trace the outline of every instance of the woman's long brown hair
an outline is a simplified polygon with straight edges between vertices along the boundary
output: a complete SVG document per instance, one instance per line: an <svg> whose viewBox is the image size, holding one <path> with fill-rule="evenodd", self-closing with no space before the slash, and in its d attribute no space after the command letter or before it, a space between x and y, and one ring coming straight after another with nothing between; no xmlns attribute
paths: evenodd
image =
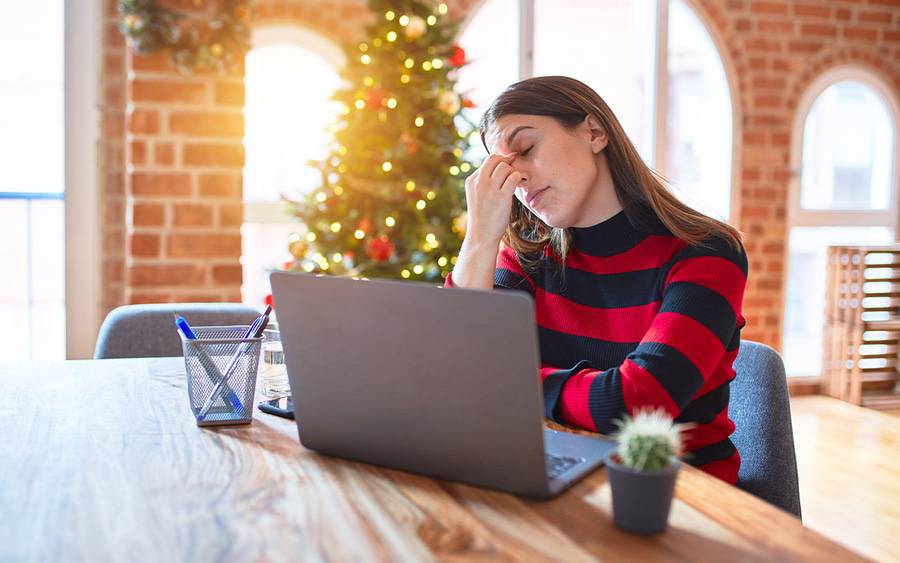
<svg viewBox="0 0 900 563"><path fill-rule="evenodd" d="M578 80L563 76L545 76L528 79L509 86L491 105L482 118L480 125L481 138L486 147L485 136L501 117L514 114L552 117L566 129L571 130L583 122L588 114L596 119L607 132L608 142L605 151L616 194L629 221L635 226L646 225L651 213L657 217L674 236L692 246L702 245L712 237L722 238L738 252L740 248L741 235L734 227L696 211L680 201L672 194L663 178L646 165L608 105L593 89ZM514 198L510 220L502 241L515 250L526 266L533 266L548 244L564 259L568 252L570 237L565 228L551 228L529 211L519 200Z"/></svg>

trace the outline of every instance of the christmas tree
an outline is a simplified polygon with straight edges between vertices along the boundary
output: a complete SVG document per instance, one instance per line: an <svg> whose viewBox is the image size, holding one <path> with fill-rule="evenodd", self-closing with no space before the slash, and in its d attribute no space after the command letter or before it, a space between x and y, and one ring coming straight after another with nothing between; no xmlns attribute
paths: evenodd
<svg viewBox="0 0 900 563"><path fill-rule="evenodd" d="M370 40L345 46L348 64L342 75L345 86L332 96L342 108L339 118L329 129L333 136L328 155L322 162L310 162L321 171L322 185L300 201L291 202L294 213L309 231L293 235L288 246L294 260L285 267L329 274L402 279L435 282L446 276L454 264L466 229L464 179L474 168L463 157L475 126L463 116L460 109L473 104L453 91L458 70L465 64L465 51L453 42L459 23L446 20L447 5L433 5L420 0L369 0L377 20L366 28Z"/></svg>

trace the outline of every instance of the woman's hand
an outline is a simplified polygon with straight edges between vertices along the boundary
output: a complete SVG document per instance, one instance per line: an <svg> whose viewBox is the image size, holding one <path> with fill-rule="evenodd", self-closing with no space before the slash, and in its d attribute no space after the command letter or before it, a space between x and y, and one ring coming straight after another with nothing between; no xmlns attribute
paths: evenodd
<svg viewBox="0 0 900 563"><path fill-rule="evenodd" d="M517 153L511 153L507 155L490 155L481 167L466 179L465 185L468 209L467 232L455 265L452 276L453 283L458 287L492 289L500 241L508 225L514 190L524 177L521 172L514 171L511 165Z"/></svg>
<svg viewBox="0 0 900 563"><path fill-rule="evenodd" d="M518 153L514 152L506 155L491 154L485 161L482 166L466 179L465 184L468 222L466 236L481 245L491 245L498 246L508 224L515 188L525 178L522 173L514 170L511 165Z"/></svg>

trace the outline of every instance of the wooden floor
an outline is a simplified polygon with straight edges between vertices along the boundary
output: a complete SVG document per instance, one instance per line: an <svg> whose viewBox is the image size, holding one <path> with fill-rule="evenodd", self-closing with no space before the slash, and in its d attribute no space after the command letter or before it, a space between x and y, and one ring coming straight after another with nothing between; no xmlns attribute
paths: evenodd
<svg viewBox="0 0 900 563"><path fill-rule="evenodd" d="M821 396L800 396L791 399L795 445L797 451L803 519L805 525L861 554L879 561L900 561L900 415L900 410L887 413L862 408L834 399Z"/></svg>

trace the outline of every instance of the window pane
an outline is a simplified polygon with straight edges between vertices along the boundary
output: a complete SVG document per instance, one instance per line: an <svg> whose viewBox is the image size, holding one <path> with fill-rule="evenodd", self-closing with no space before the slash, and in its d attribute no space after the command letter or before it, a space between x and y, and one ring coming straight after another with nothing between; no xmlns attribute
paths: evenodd
<svg viewBox="0 0 900 563"><path fill-rule="evenodd" d="M298 193L309 191L321 183L321 174L306 163L310 159L319 160L326 157L331 136L325 128L335 120L338 104L328 99L340 85L340 78L335 68L317 53L298 45L272 44L252 49L246 56L245 93L245 138L246 158L244 172L244 199L250 201L278 201L282 193L296 198Z"/></svg>
<svg viewBox="0 0 900 563"><path fill-rule="evenodd" d="M824 322L826 267L826 251L828 245L870 245L889 244L893 242L893 231L887 227L795 227L791 229L784 335L784 361L789 375L821 375L822 333Z"/></svg>
<svg viewBox="0 0 900 563"><path fill-rule="evenodd" d="M0 276L0 361L59 360L65 359L65 339L64 204L62 200L0 199L0 222L4 230L15 235L5 237L5 244L0 245L0 262L14 275Z"/></svg>
<svg viewBox="0 0 900 563"><path fill-rule="evenodd" d="M35 192L63 192L63 0L35 0L27 2L3 2L4 12L0 22L0 65L0 166L3 172L0 182L0 191Z"/></svg>
<svg viewBox="0 0 900 563"><path fill-rule="evenodd" d="M668 66L669 80L665 174L681 198L699 210L727 220L730 214L732 146L732 120L731 101L723 65L716 48L704 25L683 0L672 0L669 5Z"/></svg>
<svg viewBox="0 0 900 563"><path fill-rule="evenodd" d="M890 113L884 99L871 88L859 82L847 81L830 85L814 102L804 125L803 140L801 190L801 204L803 208L823 210L888 209L891 203L892 160L895 142Z"/></svg>
<svg viewBox="0 0 900 563"><path fill-rule="evenodd" d="M609 0L601 2L594 0L535 0L535 26L534 69L535 75L566 75L580 80L596 90L611 108L647 163L653 164L654 124L654 73L656 25L655 0Z"/></svg>
<svg viewBox="0 0 900 563"><path fill-rule="evenodd" d="M519 22L517 0L487 0L471 18L460 37L459 43L465 50L469 63L460 69L456 90L473 101L477 107L464 110L465 116L476 125L489 105L505 88L518 80ZM477 160L484 158L487 154L482 145L480 135L473 139L466 159Z"/></svg>

